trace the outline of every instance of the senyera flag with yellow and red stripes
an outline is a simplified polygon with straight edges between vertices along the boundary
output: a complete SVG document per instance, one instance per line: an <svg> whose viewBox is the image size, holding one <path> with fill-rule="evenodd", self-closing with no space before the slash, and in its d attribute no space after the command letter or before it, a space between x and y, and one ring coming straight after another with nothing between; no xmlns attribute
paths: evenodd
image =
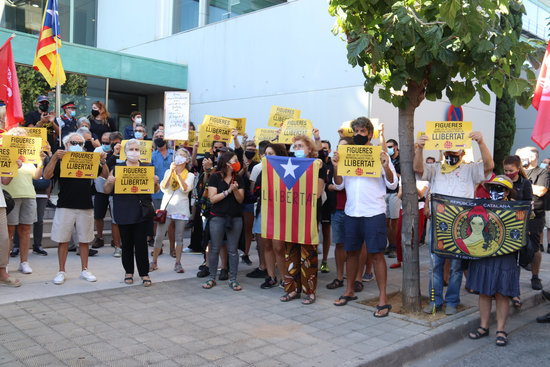
<svg viewBox="0 0 550 367"><path fill-rule="evenodd" d="M59 17L57 4L57 0L48 0L45 9L35 57L33 64L33 68L42 74L51 87L56 86L57 82L61 85L66 81L66 77L58 51L61 46L61 40L59 24Z"/></svg>
<svg viewBox="0 0 550 367"><path fill-rule="evenodd" d="M320 166L320 161L316 159L274 156L266 156L262 161L261 217L262 237L281 241L304 244L319 244L317 220L318 178Z"/></svg>

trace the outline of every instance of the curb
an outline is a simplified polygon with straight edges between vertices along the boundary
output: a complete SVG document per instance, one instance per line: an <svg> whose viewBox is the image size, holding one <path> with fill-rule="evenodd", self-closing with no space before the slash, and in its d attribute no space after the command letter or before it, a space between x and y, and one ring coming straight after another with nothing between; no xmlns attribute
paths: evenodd
<svg viewBox="0 0 550 367"><path fill-rule="evenodd" d="M469 309L461 312L454 316L456 320L445 323L423 333L424 337L420 336L414 339L395 343L390 347L382 349L374 355L371 355L372 359L359 366L388 366L392 365L399 366L413 362L415 360L437 351L442 348L461 339L466 338L467 333L478 326L479 322L479 313L474 307L475 313ZM522 295L522 305L521 310L517 311L512 308L508 318L511 319L522 313L543 303L546 302L540 291L531 291L526 294ZM491 325L494 325L496 312L493 307L491 314ZM407 318L407 321L414 322L411 318ZM372 307L365 306L366 308L374 310Z"/></svg>

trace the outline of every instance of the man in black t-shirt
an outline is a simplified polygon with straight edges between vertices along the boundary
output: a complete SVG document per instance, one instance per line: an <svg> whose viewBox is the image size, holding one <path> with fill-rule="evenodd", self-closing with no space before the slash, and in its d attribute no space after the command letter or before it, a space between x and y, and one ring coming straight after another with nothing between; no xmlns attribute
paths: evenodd
<svg viewBox="0 0 550 367"><path fill-rule="evenodd" d="M55 112L49 112L49 99L43 95L37 98L36 103L37 110L31 111L25 115L25 127L39 127L46 128L47 132L47 139L53 153L57 150L58 146L59 128L55 120Z"/></svg>
<svg viewBox="0 0 550 367"><path fill-rule="evenodd" d="M68 251L68 244L74 229L76 226L76 240L79 244L82 269L80 277L91 282L95 282L96 278L88 269L88 258L89 244L94 238L94 228L92 194L92 179L70 178L60 178L60 162L66 151L59 149L53 156L44 170L43 178L48 179L58 176L60 192L51 232L51 239L59 244L58 252L59 262L59 272L52 282L59 285L65 282L65 267ZM84 137L77 133L68 133L63 140L63 144L70 152L83 152ZM100 152L100 165L98 174L107 179L109 173L105 162L106 152Z"/></svg>
<svg viewBox="0 0 550 367"><path fill-rule="evenodd" d="M534 209L535 218L531 219L529 223L530 240L535 248L535 254L531 266L532 276L531 283L533 290L542 290L541 280L538 276L540 269L542 257L542 233L544 228L545 214L544 201L543 197L548 191L548 174L547 170L537 166L539 155L538 149L534 147L524 147L516 151L516 155L520 157L528 178L532 185Z"/></svg>
<svg viewBox="0 0 550 367"><path fill-rule="evenodd" d="M399 214L401 207L401 200L398 195L399 188L393 189L386 188L386 196L385 194L386 208L387 236L389 245L385 253L391 258L396 258L396 247L397 239L396 239ZM398 145L397 141L393 139L389 139L386 143L387 151L399 179L400 177L400 159Z"/></svg>
<svg viewBox="0 0 550 367"><path fill-rule="evenodd" d="M335 209L336 203L336 192L332 183L334 170L332 164L331 159L329 156L331 152L331 143L327 140L321 140L322 148L319 152L319 158L323 161L323 165L322 169L326 175L325 180L326 184L324 194L327 197L321 207L321 223L323 238L323 245L322 249L323 253L320 269L321 273L329 273L330 271L327 262L331 241L331 217L332 213Z"/></svg>

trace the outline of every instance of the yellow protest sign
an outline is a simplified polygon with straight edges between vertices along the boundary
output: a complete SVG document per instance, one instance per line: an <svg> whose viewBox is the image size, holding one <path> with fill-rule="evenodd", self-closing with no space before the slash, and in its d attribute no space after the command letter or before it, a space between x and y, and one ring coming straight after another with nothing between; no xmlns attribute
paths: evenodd
<svg viewBox="0 0 550 367"><path fill-rule="evenodd" d="M237 118L223 117L232 120L236 122L236 128L241 136L245 134L246 122L246 118Z"/></svg>
<svg viewBox="0 0 550 367"><path fill-rule="evenodd" d="M462 121L426 121L426 134L429 139L426 143L424 149L429 150L455 150L471 148L471 140L468 136L472 129L472 122Z"/></svg>
<svg viewBox="0 0 550 367"><path fill-rule="evenodd" d="M338 148L339 158L337 171L339 176L368 177L380 177L381 173L381 168L380 155L382 147L378 146L358 145L339 145Z"/></svg>
<svg viewBox="0 0 550 367"><path fill-rule="evenodd" d="M188 132L188 140L176 140L175 143L176 146L192 147L195 144L196 140L196 135L197 137L196 131L190 130Z"/></svg>
<svg viewBox="0 0 550 367"><path fill-rule="evenodd" d="M8 135L4 135L2 142L2 147L17 151L18 159L20 159L24 162L31 163L37 163L41 162L40 155L42 144L42 139L37 137L19 136Z"/></svg>
<svg viewBox="0 0 550 367"><path fill-rule="evenodd" d="M0 177L17 177L18 173L18 166L16 162L20 155L14 150L8 148L2 147L0 150Z"/></svg>
<svg viewBox="0 0 550 367"><path fill-rule="evenodd" d="M140 156L139 160L143 163L150 163L153 150L152 141L146 140L139 140L140 144ZM120 156L120 160L126 160L126 156L124 148L128 140L122 140L121 145Z"/></svg>
<svg viewBox="0 0 550 367"><path fill-rule="evenodd" d="M67 178L72 178L93 179L97 178L98 174L100 157L100 153L80 152L66 152L61 161L60 166L60 177Z"/></svg>
<svg viewBox="0 0 550 367"><path fill-rule="evenodd" d="M255 141L257 146L260 142L265 140L276 143L278 142L278 137L277 135L278 129L262 128L257 128L255 131Z"/></svg>
<svg viewBox="0 0 550 367"><path fill-rule="evenodd" d="M224 141L228 142L232 141L232 131L237 125L236 121L230 119L208 115L205 115L202 123L199 129L200 134L202 139L212 140L217 141Z"/></svg>
<svg viewBox="0 0 550 367"><path fill-rule="evenodd" d="M150 166L138 166L134 167L122 166L115 166L115 194L154 194L154 167Z"/></svg>
<svg viewBox="0 0 550 367"><path fill-rule="evenodd" d="M47 138L47 130L46 128L36 127L23 127L27 132L27 136L30 137L37 137L42 139L42 150L43 150L47 147L48 143Z"/></svg>
<svg viewBox="0 0 550 367"><path fill-rule="evenodd" d="M295 120L293 119L289 119L284 122L281 126L281 131L278 139L278 143L287 144L293 144L293 138L298 135L304 135L308 137L312 137L312 129L313 129L311 121L306 119L299 119Z"/></svg>
<svg viewBox="0 0 550 367"><path fill-rule="evenodd" d="M351 122L353 121L346 121L344 122L343 122L340 128L344 137L352 137L354 136L354 132L352 128L351 127ZM379 119L377 118L369 118L372 123L374 128L373 133L373 139L378 139L379 137Z"/></svg>
<svg viewBox="0 0 550 367"><path fill-rule="evenodd" d="M418 143L418 141L421 136L426 134L425 132L421 131L422 132L418 132L416 140Z"/></svg>
<svg viewBox="0 0 550 367"><path fill-rule="evenodd" d="M272 106L271 109L268 122L268 126L280 127L283 122L289 119L299 119L300 115L300 110L289 108L277 106Z"/></svg>

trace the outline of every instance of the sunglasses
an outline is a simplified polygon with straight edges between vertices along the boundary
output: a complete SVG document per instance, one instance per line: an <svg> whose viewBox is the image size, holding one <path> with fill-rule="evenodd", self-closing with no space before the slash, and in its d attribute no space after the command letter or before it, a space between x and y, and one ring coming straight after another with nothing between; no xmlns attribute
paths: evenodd
<svg viewBox="0 0 550 367"><path fill-rule="evenodd" d="M84 142L76 141L70 141L70 143L69 141L70 145L74 146L78 145L79 146L83 146L84 144Z"/></svg>

